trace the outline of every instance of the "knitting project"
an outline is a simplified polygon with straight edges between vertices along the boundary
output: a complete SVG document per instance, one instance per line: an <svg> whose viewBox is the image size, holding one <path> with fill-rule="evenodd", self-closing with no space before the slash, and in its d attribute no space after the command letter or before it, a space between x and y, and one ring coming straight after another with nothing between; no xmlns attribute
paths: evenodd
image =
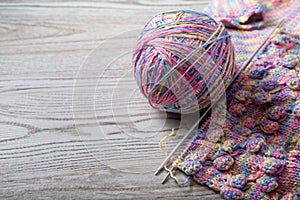
<svg viewBox="0 0 300 200"><path fill-rule="evenodd" d="M226 93L227 101L227 106L218 108L227 110L224 123L220 122L211 126L211 121L215 118L214 113L204 122L192 141L183 152L173 163L173 167L182 171L200 184L206 185L218 192L226 199L285 199L296 200L300 195L300 61L300 38L298 34L300 29L299 20L300 7L294 2L272 1L273 3L258 5L259 9L264 6L264 10L259 12L265 17L257 18L260 22L250 20L247 28L252 31L230 30L236 50L238 66L242 65L252 51L262 43L261 38L266 36L270 29L280 18L280 14L294 9L285 27L292 28L292 31L283 30L272 36L252 62L237 78ZM210 5L206 11L219 16L219 20L225 16L224 12L218 12L216 4L225 1L219 0ZM233 14L235 22L238 14ZM262 26L265 28L251 30ZM225 2L233 2L229 0Z"/></svg>

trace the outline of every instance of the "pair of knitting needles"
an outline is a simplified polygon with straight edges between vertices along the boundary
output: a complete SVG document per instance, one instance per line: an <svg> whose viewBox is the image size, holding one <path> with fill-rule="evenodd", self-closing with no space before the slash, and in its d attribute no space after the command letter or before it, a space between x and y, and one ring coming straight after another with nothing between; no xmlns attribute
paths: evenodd
<svg viewBox="0 0 300 200"><path fill-rule="evenodd" d="M187 138L194 130L198 125L204 118L213 107L217 104L221 97L210 106L204 113L189 130L181 140L174 148L165 159L158 168L155 172L155 175L159 175L158 174L164 167L169 161L170 159L177 150ZM280 21L267 37L254 53L248 58L242 66L233 77L233 78L230 83L226 88L226 91L229 87L233 82L246 67L250 64L253 59L258 53L266 43L272 35L278 32L284 23L285 19L284 19ZM172 166L169 172L167 174L164 179L163 178L162 184L164 184L170 175L170 172L173 171L174 169Z"/></svg>

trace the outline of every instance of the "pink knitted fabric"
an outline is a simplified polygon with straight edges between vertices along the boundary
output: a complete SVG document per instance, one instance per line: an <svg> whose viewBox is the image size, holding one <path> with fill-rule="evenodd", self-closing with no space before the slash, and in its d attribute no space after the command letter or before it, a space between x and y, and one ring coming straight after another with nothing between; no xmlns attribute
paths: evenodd
<svg viewBox="0 0 300 200"><path fill-rule="evenodd" d="M220 21L232 21L230 24L226 23L228 32L230 33L236 52L236 63L239 68L259 46L265 38L266 36L283 18L287 18L284 27L290 30L288 31L296 34L300 32L300 25L299 0L265 0L258 4L256 0L213 0L207 7L204 12L216 19ZM254 17L255 20L249 20L244 24L236 23L236 20L244 16L242 13L247 13L248 19L253 17L253 15L261 15L261 17ZM251 10L256 7L261 8L256 13ZM241 13L239 18L237 13ZM235 16L231 14L235 12Z"/></svg>
<svg viewBox="0 0 300 200"><path fill-rule="evenodd" d="M228 27L248 30L256 28L260 28L264 25L265 19L265 14L266 8L264 4L259 3L255 0L219 0L220 1L215 1L209 6L210 12L214 14L213 17L224 24Z"/></svg>

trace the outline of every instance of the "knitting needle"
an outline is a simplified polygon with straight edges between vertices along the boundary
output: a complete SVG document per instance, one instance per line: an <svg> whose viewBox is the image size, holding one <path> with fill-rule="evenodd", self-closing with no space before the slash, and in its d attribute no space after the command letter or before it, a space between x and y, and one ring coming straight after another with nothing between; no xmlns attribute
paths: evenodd
<svg viewBox="0 0 300 200"><path fill-rule="evenodd" d="M209 111L220 99L219 97L218 101L217 101L208 108L202 116L190 129L187 133L175 147L166 158L155 172L155 176L156 175L162 170L165 165L170 159L171 157L180 146L196 127L202 119L206 116ZM246 61L242 66L237 72L234 76L230 84L225 88L227 89L233 82L237 77L250 63L257 54L265 44L268 40L277 30L279 28L282 26L285 20L283 18L277 25L263 42L258 48ZM170 175L170 173L168 173L163 180L162 183L163 184L165 183L167 179ZM173 166L170 170L172 171L174 169Z"/></svg>

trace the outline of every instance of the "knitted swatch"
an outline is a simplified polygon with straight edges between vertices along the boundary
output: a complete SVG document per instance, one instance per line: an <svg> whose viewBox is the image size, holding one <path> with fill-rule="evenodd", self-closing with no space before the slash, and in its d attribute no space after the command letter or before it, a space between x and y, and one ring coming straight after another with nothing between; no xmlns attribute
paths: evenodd
<svg viewBox="0 0 300 200"><path fill-rule="evenodd" d="M300 36L295 34L300 30L299 20L300 8L295 2L284 2L272 1L273 3L265 4L264 14L266 18L259 19L265 28L252 31L230 30L236 50L238 66L241 66L247 57L258 47L273 25L280 19L279 15L283 12L291 11L292 6L294 10L285 26L294 29L290 32L282 31L270 38L253 61L239 76L227 91L227 106L219 109L227 109L224 123L220 122L211 126L212 119L216 118L214 115L210 116L198 131L193 140L186 148L184 152L173 162L173 167L182 171L193 178L197 182L220 192L225 199L295 199L300 196ZM218 4L225 1L218 0ZM213 9L213 4L208 7ZM218 16L224 16L223 12ZM249 21L250 26L253 21ZM217 10L207 9L211 11ZM234 15L235 20L237 15Z"/></svg>

